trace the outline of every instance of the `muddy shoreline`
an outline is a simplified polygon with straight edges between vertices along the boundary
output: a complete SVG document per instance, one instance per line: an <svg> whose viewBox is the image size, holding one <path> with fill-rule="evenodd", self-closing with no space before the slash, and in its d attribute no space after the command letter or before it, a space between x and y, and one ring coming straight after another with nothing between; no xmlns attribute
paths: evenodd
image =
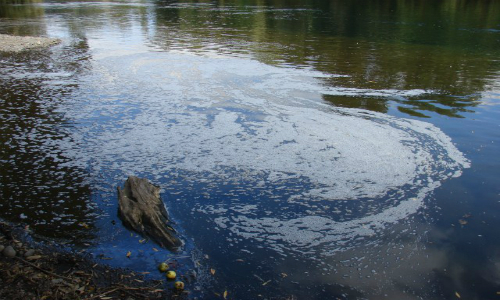
<svg viewBox="0 0 500 300"><path fill-rule="evenodd" d="M0 34L0 52L19 52L36 49L45 48L61 43L60 39L41 37L21 36L17 36L2 34Z"/></svg>
<svg viewBox="0 0 500 300"><path fill-rule="evenodd" d="M4 249L10 246L16 253L12 255L7 255L6 251L0 251L0 299L185 299L190 294L186 291L180 291L168 287L164 280L151 280L145 279L146 274L124 269L110 267L97 261L91 255L66 249L50 241L33 241L28 228L14 225L0 220L0 247Z"/></svg>

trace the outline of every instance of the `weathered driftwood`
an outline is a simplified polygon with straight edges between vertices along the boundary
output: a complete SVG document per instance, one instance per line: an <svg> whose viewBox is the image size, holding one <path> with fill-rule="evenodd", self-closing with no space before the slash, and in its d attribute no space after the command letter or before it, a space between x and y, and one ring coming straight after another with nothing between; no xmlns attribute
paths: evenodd
<svg viewBox="0 0 500 300"><path fill-rule="evenodd" d="M140 234L153 240L161 246L170 250L175 250L182 244L175 231L169 224L168 214L160 197L160 188L152 184L146 179L131 176L126 180L123 190L118 186L118 198L119 204L118 215L126 227L130 228Z"/></svg>

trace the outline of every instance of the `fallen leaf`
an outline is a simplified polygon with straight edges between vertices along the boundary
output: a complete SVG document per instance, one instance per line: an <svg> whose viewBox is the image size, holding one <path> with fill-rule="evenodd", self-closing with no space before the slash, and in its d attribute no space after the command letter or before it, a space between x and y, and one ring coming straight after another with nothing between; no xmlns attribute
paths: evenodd
<svg viewBox="0 0 500 300"><path fill-rule="evenodd" d="M64 280L60 278L55 278L57 279L52 279L51 282L53 284L59 284L64 283Z"/></svg>
<svg viewBox="0 0 500 300"><path fill-rule="evenodd" d="M459 222L461 225L465 225L469 222L468 221L461 219L460 218Z"/></svg>
<svg viewBox="0 0 500 300"><path fill-rule="evenodd" d="M88 274L83 271L74 271L73 274L80 275L86 275Z"/></svg>
<svg viewBox="0 0 500 300"><path fill-rule="evenodd" d="M28 260L28 261L40 259L42 256L40 255L32 255L34 256L30 256L25 259Z"/></svg>
<svg viewBox="0 0 500 300"><path fill-rule="evenodd" d="M215 269L210 269L210 273L213 275L215 275L215 271L216 273Z"/></svg>
<svg viewBox="0 0 500 300"><path fill-rule="evenodd" d="M455 292L456 297L460 299L461 297L459 293L457 292Z"/></svg>
<svg viewBox="0 0 500 300"><path fill-rule="evenodd" d="M142 239L138 241L140 242L138 243L142 243L141 244L146 242L146 239Z"/></svg>
<svg viewBox="0 0 500 300"><path fill-rule="evenodd" d="M127 258L130 258L131 254L132 254L131 251L128 251L126 255Z"/></svg>
<svg viewBox="0 0 500 300"><path fill-rule="evenodd" d="M78 225L85 228L85 229L89 229L89 225L83 222L80 222Z"/></svg>
<svg viewBox="0 0 500 300"><path fill-rule="evenodd" d="M227 289L225 292L224 290L223 297L225 299L226 299L228 294Z"/></svg>
<svg viewBox="0 0 500 300"><path fill-rule="evenodd" d="M158 249L153 247L152 249L156 252L160 251Z"/></svg>
<svg viewBox="0 0 500 300"><path fill-rule="evenodd" d="M242 259L236 259L236 262L244 262L244 260Z"/></svg>
<svg viewBox="0 0 500 300"><path fill-rule="evenodd" d="M73 292L73 290L68 287L61 287L63 286L59 287L56 289L60 292L64 292L62 293L68 294Z"/></svg>
<svg viewBox="0 0 500 300"><path fill-rule="evenodd" d="M286 273L281 273L281 276L284 278L288 276Z"/></svg>

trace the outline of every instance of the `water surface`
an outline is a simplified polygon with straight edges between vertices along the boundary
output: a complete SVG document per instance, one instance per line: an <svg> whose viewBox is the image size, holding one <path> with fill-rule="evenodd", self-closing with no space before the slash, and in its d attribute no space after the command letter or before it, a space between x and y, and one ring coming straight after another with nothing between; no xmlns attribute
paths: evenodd
<svg viewBox="0 0 500 300"><path fill-rule="evenodd" d="M166 259L180 261L180 274L196 268L201 280L188 285L194 295L209 299L228 291L229 298L244 299L295 297L302 299L430 299L457 298L494 299L499 286L498 245L495 238L499 203L498 170L500 5L494 2L334 1L320 4L307 1L290 1L70 2L45 2L1 4L1 33L61 37L63 44L44 51L1 56L0 80L1 136L1 218L30 225L34 233L86 249L107 263L155 273L155 264ZM130 175L145 177L163 188L162 196L186 243L181 252L174 255L125 230L116 216L116 188Z"/></svg>

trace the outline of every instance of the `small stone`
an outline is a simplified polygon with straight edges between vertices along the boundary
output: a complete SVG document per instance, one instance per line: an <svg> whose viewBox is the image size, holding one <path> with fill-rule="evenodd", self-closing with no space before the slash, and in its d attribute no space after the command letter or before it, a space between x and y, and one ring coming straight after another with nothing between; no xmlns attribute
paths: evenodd
<svg viewBox="0 0 500 300"><path fill-rule="evenodd" d="M15 257L16 256L16 252L12 246L7 246L2 252L4 256L11 258Z"/></svg>
<svg viewBox="0 0 500 300"><path fill-rule="evenodd" d="M4 245L0 245L0 252L2 252L5 248L5 246Z"/></svg>
<svg viewBox="0 0 500 300"><path fill-rule="evenodd" d="M29 251L28 249L24 255L26 257L33 256L35 252L35 250L33 249L29 249Z"/></svg>

